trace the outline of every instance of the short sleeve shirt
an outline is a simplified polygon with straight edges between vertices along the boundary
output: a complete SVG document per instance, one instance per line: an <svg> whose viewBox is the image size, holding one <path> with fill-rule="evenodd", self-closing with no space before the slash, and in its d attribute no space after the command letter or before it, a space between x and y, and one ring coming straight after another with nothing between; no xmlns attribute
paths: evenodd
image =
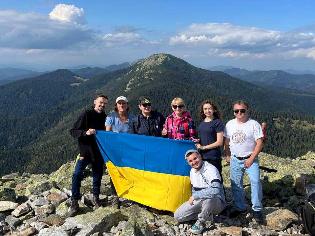
<svg viewBox="0 0 315 236"><path fill-rule="evenodd" d="M203 166L198 170L192 168L190 172L190 177L191 183L194 188L207 188L210 184L212 180L217 179L221 180L221 178L219 172L216 167L211 164L207 162L203 162Z"/></svg>
<svg viewBox="0 0 315 236"><path fill-rule="evenodd" d="M123 122L120 120L118 115L117 112L111 112L107 117L105 122L105 126L111 126L113 132L122 133L127 133L128 131L129 126L129 122L134 118L134 116L130 114L128 114L128 120L125 122Z"/></svg>
<svg viewBox="0 0 315 236"><path fill-rule="evenodd" d="M217 141L217 133L224 132L224 126L223 122L219 119L214 119L213 121L207 122L202 121L199 126L198 129L198 133L200 140L200 144L203 146L208 145ZM203 159L207 160L208 159L213 160L222 158L221 157L221 151L219 147L216 148L202 151L201 152Z"/></svg>
<svg viewBox="0 0 315 236"><path fill-rule="evenodd" d="M260 125L257 121L250 119L244 123L240 123L235 120L237 119L234 119L229 121L226 125L224 135L226 138L230 139L230 142L229 142L231 154L240 157L244 157L250 155L253 151L256 145L256 140L260 139L258 138L263 138L263 134L262 129Z"/></svg>

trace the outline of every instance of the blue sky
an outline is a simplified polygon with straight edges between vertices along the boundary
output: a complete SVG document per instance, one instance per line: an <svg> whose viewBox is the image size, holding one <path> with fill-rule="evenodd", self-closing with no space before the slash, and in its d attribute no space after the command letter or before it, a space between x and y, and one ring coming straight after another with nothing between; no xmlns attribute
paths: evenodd
<svg viewBox="0 0 315 236"><path fill-rule="evenodd" d="M249 0L193 1L181 0L163 1L139 0L135 1L119 0L94 1L14 0L0 0L0 66L26 67L40 70L64 67L72 67L80 65L102 66L140 59L155 53L165 52L179 57L195 65L208 68L213 66L222 65L253 69L282 69L315 70L315 2L308 0L293 1L285 0L263 1Z"/></svg>

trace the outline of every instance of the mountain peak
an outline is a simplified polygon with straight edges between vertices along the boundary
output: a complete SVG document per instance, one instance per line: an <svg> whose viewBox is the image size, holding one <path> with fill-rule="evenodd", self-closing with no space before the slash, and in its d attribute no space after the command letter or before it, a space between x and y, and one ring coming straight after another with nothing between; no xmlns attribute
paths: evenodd
<svg viewBox="0 0 315 236"><path fill-rule="evenodd" d="M136 65L140 65L145 68L148 68L158 66L168 66L166 67L173 66L187 66L188 64L187 62L170 54L160 53L158 54L154 54L146 58L139 61Z"/></svg>
<svg viewBox="0 0 315 236"><path fill-rule="evenodd" d="M163 53L154 54L144 59L140 60L130 68L130 70L127 74L130 78L128 83L125 89L125 92L130 91L131 89L150 82L154 80L158 77L157 75L161 74L166 71L180 71L184 70L186 71L194 67L185 61L172 55Z"/></svg>

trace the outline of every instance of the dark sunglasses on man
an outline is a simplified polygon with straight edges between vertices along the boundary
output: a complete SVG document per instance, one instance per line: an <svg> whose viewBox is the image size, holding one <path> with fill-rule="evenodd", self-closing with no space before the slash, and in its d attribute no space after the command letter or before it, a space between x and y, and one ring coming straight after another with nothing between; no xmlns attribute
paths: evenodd
<svg viewBox="0 0 315 236"><path fill-rule="evenodd" d="M151 103L145 103L141 105L144 107L150 107L151 105Z"/></svg>
<svg viewBox="0 0 315 236"><path fill-rule="evenodd" d="M245 113L246 111L246 109L236 109L235 108L234 113L237 114L240 112L241 113Z"/></svg>

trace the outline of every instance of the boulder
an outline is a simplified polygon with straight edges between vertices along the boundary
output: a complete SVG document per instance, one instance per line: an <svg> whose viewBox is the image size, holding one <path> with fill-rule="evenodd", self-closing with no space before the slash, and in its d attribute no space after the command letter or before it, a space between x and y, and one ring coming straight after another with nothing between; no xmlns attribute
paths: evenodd
<svg viewBox="0 0 315 236"><path fill-rule="evenodd" d="M46 199L50 202L55 205L58 205L63 202L67 200L68 198L68 196L64 193L60 192L62 193L53 192L49 194L46 197Z"/></svg>
<svg viewBox="0 0 315 236"><path fill-rule="evenodd" d="M35 208L35 215L45 215L52 214L55 210L55 206L51 204L47 205L45 205Z"/></svg>
<svg viewBox="0 0 315 236"><path fill-rule="evenodd" d="M270 229L280 231L284 230L292 223L298 221L298 216L294 213L290 211L287 209L279 209L267 215L266 218L267 227Z"/></svg>
<svg viewBox="0 0 315 236"><path fill-rule="evenodd" d="M95 211L73 217L67 218L65 224L61 228L66 231L70 231L77 228L81 231L76 235L88 235L97 232L109 232L112 227L118 225L119 221L126 220L126 218L119 210L109 207L101 207L95 210Z"/></svg>
<svg viewBox="0 0 315 236"><path fill-rule="evenodd" d="M18 218L15 217L11 215L8 215L5 220L5 221L8 225L14 229L21 224L22 224L22 221Z"/></svg>
<svg viewBox="0 0 315 236"><path fill-rule="evenodd" d="M16 217L20 217L20 216L25 214L31 211L32 210L31 206L27 203L22 203L24 204L19 205L11 214Z"/></svg>
<svg viewBox="0 0 315 236"><path fill-rule="evenodd" d="M9 210L14 210L19 204L14 202L8 201L0 201L0 212L11 211Z"/></svg>
<svg viewBox="0 0 315 236"><path fill-rule="evenodd" d="M65 221L63 217L59 216L60 215L52 214L54 215L50 215L41 219L40 218L40 222L42 222L50 226L59 226L63 224L64 224Z"/></svg>
<svg viewBox="0 0 315 236"><path fill-rule="evenodd" d="M25 195L28 196L34 194L41 194L41 193L50 189L54 187L55 183L47 180L40 180L38 181L32 180L30 184L26 187L25 191Z"/></svg>

